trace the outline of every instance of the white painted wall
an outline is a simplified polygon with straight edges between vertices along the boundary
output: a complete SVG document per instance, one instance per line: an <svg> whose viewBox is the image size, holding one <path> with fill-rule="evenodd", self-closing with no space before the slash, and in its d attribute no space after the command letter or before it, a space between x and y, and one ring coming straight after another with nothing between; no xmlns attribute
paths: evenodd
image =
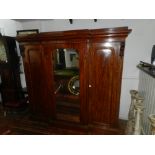
<svg viewBox="0 0 155 155"><path fill-rule="evenodd" d="M22 29L22 24L21 23L14 20L6 19L0 19L0 30L2 30L2 33L7 36L16 36L16 31Z"/></svg>
<svg viewBox="0 0 155 155"><path fill-rule="evenodd" d="M38 28L40 32L53 31L71 30L76 29L89 29L102 28L115 27L128 26L132 31L130 35L128 37L126 41L126 45L124 59L124 64L122 82L121 102L120 107L120 112L119 117L123 119L127 119L130 102L130 95L129 93L130 89L138 89L139 75L139 71L136 67L140 60L148 62L150 62L151 51L152 49L153 44L155 44L155 20L131 20L127 19L117 20L118 19L113 20L109 20L105 19L105 20L100 19L95 23L93 19L77 19L73 20L73 24L69 24L69 20L60 19L58 20L54 19L56 20L40 20L25 22L22 23L23 29L33 29Z"/></svg>

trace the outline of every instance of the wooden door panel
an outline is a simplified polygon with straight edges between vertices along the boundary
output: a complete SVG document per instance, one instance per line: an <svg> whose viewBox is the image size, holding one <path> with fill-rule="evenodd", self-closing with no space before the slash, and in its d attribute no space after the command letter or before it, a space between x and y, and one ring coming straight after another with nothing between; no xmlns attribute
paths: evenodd
<svg viewBox="0 0 155 155"><path fill-rule="evenodd" d="M43 117L51 116L52 114L51 99L48 93L49 91L47 85L47 81L45 69L45 60L43 51L43 47L40 45L34 45L32 46L26 46L24 61L25 66L26 78L27 84L30 100L31 109L35 115L37 115Z"/></svg>
<svg viewBox="0 0 155 155"><path fill-rule="evenodd" d="M121 78L122 68L122 58L119 53L120 49L120 44L118 43L113 43L109 44L105 43L99 44L101 43L94 43L92 46L92 50L90 54L90 69L89 67L90 73L89 72L90 82L89 80L90 84L89 83L90 91L89 90L90 98L90 105L91 121L94 122L98 122L106 124L110 124L115 122L117 117L118 117L119 99L120 91L119 92Z"/></svg>
<svg viewBox="0 0 155 155"><path fill-rule="evenodd" d="M83 43L75 44L71 44L71 46L79 51L79 57L80 55L79 59L80 73L80 119L81 123L86 124L88 123L88 103L87 98L88 92L87 94L88 90L88 84L89 80L88 73L88 51L87 42L82 41L84 42Z"/></svg>

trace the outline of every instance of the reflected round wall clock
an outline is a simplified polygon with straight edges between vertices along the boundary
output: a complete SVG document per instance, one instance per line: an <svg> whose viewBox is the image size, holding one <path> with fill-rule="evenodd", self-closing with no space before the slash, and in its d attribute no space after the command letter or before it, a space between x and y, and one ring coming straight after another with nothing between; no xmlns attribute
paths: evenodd
<svg viewBox="0 0 155 155"><path fill-rule="evenodd" d="M77 76L73 76L69 81L68 84L68 89L71 94L75 95L79 95L80 93L80 88L79 79L79 75L75 75Z"/></svg>

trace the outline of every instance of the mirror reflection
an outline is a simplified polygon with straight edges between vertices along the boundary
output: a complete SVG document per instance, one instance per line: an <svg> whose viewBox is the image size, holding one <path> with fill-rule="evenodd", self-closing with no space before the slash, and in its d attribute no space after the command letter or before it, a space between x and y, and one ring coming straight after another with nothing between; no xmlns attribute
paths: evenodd
<svg viewBox="0 0 155 155"><path fill-rule="evenodd" d="M58 69L70 69L79 68L79 56L77 52L75 51L77 50L71 49L57 49L54 56L55 63L55 67L56 71Z"/></svg>
<svg viewBox="0 0 155 155"><path fill-rule="evenodd" d="M61 49L56 49L54 53L53 52L54 60L54 76L55 86L54 91L56 102L56 107L57 119L63 119L63 120L67 118L68 121L80 122L80 106L79 99L80 89L79 70L79 54L77 50L75 49L63 49L59 48Z"/></svg>
<svg viewBox="0 0 155 155"><path fill-rule="evenodd" d="M55 53L54 54L54 73L56 78L59 82L59 84L58 84L55 92L56 94L59 90L60 91L64 93L70 93L74 95L79 95L79 60L79 56L75 49L57 49Z"/></svg>

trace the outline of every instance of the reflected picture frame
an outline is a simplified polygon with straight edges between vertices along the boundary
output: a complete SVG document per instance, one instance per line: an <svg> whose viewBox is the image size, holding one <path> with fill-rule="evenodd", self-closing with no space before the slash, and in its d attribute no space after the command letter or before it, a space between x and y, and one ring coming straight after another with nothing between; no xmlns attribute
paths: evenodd
<svg viewBox="0 0 155 155"><path fill-rule="evenodd" d="M30 29L28 30L17 30L17 36L24 36L32 34L38 34L39 32L39 30L37 29Z"/></svg>

